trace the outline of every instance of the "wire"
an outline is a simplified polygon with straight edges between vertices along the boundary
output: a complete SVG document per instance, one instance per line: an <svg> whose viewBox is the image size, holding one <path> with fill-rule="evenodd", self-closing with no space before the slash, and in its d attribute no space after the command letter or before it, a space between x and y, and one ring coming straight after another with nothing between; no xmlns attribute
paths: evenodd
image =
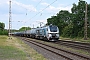
<svg viewBox="0 0 90 60"><path fill-rule="evenodd" d="M57 1L58 0L56 0L53 2L42 10L43 11L44 10Z"/></svg>
<svg viewBox="0 0 90 60"><path fill-rule="evenodd" d="M36 16L47 8L55 2L58 0L56 0L53 2L42 10L32 17L30 20L34 18ZM14 1L11 1L14 3L18 5L27 10L27 9L18 4ZM42 0L40 0L40 1L36 6L36 7L40 4ZM26 14L27 16L27 11ZM31 13L31 10L30 11Z"/></svg>
<svg viewBox="0 0 90 60"><path fill-rule="evenodd" d="M40 4L42 0L40 0L40 1L36 6L36 7Z"/></svg>
<svg viewBox="0 0 90 60"><path fill-rule="evenodd" d="M36 16L47 8L51 5L57 1L58 0L56 0L50 4L43 9L42 8L41 12L39 12L30 19L30 20L34 18Z"/></svg>
<svg viewBox="0 0 90 60"><path fill-rule="evenodd" d="M35 6L36 9L37 7L41 2L43 0L38 1L40 2ZM32 12L31 9L30 12Z"/></svg>

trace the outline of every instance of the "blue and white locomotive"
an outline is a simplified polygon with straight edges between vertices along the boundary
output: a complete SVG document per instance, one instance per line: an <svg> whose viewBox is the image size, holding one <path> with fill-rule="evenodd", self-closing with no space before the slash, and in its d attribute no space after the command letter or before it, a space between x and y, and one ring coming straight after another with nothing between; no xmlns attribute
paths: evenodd
<svg viewBox="0 0 90 60"><path fill-rule="evenodd" d="M59 31L58 27L53 25L50 25L45 27L39 28L37 28L36 31L36 38L41 39L55 41L53 40L58 40L59 38Z"/></svg>

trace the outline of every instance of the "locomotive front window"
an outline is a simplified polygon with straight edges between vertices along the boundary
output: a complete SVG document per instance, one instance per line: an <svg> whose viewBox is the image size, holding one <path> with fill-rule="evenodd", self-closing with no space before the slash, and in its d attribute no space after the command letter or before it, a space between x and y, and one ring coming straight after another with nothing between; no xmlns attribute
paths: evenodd
<svg viewBox="0 0 90 60"><path fill-rule="evenodd" d="M51 32L57 32L57 26L49 26Z"/></svg>

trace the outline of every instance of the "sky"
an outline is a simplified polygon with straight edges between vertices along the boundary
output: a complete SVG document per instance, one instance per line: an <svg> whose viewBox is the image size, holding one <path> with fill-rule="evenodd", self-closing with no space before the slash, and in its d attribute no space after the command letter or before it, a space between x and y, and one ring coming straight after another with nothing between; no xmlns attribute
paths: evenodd
<svg viewBox="0 0 90 60"><path fill-rule="evenodd" d="M40 27L40 23L43 22L42 25L42 26L46 24L47 23L47 19L51 17L51 16L55 16L60 10L66 10L70 12L71 12L71 9L73 5L73 3L77 4L79 0L66 0L68 1L64 0L11 0L11 22L12 24L11 23L12 29L20 29L22 27L31 27L31 28L35 27L33 28ZM10 8L9 10L10 5L9 2L10 0L0 0L0 22L6 23L5 24L5 29L8 29L9 27L9 12ZM90 0L83 0L85 1L90 4Z"/></svg>

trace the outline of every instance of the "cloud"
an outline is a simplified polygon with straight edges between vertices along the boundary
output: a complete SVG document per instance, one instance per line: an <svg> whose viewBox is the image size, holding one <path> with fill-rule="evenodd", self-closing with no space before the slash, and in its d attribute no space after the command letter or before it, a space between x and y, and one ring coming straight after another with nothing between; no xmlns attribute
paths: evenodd
<svg viewBox="0 0 90 60"><path fill-rule="evenodd" d="M44 2L47 0L42 0L42 3L41 1L40 3L41 0L26 0L25 3L24 1L25 0L21 1L23 0L17 1L19 0L12 0L12 3L11 8L12 6L11 10L12 14L11 13L11 18L13 25L12 23L12 28L16 28L17 29L21 27L22 26L32 26L32 28L34 23L34 27L40 26L39 22L45 22L44 23L42 26L47 23L47 18L51 17L52 15L57 13L61 10L66 10L70 11L71 7L72 6L66 6L66 8L64 3L64 7L61 3L61 6L59 2L59 4L55 4L54 6L54 4L50 5L48 1L48 3ZM0 22L5 22L6 27L4 28L8 28L9 13L9 0L0 0L0 18L1 18ZM26 21L26 24L24 24L16 21ZM40 2L39 6L40 7L33 7L37 5L35 4L39 3L37 2ZM51 5L48 7L46 6ZM38 14L36 13L41 12ZM31 17L36 16L33 18ZM47 7L46 9L44 8ZM24 2L23 4L22 2L23 2ZM26 14L27 12L27 16ZM37 20L38 22L36 22ZM28 2L29 1L31 2ZM31 3L33 4L30 4ZM44 9L46 10L43 10ZM33 12L30 12L31 11Z"/></svg>
<svg viewBox="0 0 90 60"><path fill-rule="evenodd" d="M60 5L60 7L48 6L50 7L46 9L47 11L56 12L62 10L68 10L70 13L71 9L71 6L65 7L61 7Z"/></svg>
<svg viewBox="0 0 90 60"><path fill-rule="evenodd" d="M12 2L16 4L16 5L20 6L25 9L27 10L36 12L37 11L34 7L33 5L27 5L20 3L16 1L14 1Z"/></svg>
<svg viewBox="0 0 90 60"><path fill-rule="evenodd" d="M25 10L30 11L36 12L36 10L33 5L26 5L22 3L20 3L14 0L12 0L11 5L11 9L12 13L17 14L21 14L25 12L27 11ZM9 11L9 0L3 0L5 1L0 0L0 14L7 14Z"/></svg>
<svg viewBox="0 0 90 60"><path fill-rule="evenodd" d="M36 2L38 1L42 1L40 0L31 0Z"/></svg>
<svg viewBox="0 0 90 60"><path fill-rule="evenodd" d="M19 21L27 19L26 18L26 9L30 11L32 11L36 12L36 10L33 5L26 5L22 3L20 3L14 0L12 0L11 5L11 9L12 15L11 13L11 18L13 25L12 23L14 29L16 27L17 23L15 22ZM8 28L8 24L9 16L9 0L0 0L0 20L1 18L0 22L4 22L5 24L5 28L9 29ZM17 28L19 28L18 26ZM13 23L13 21L14 21L14 22ZM20 24L19 23L19 25L20 25ZM14 26L15 26L15 27L14 27Z"/></svg>
<svg viewBox="0 0 90 60"><path fill-rule="evenodd" d="M42 6L49 6L49 7L46 8L46 11L48 11L48 12L56 12L61 10L68 10L69 12L71 12L71 8L72 6L70 5L70 6L66 6L64 4L60 4L59 6L56 7L49 4L45 2L44 3L41 3ZM50 6L49 5L50 5Z"/></svg>
<svg viewBox="0 0 90 60"><path fill-rule="evenodd" d="M8 0L0 0L0 4L2 4L10 1Z"/></svg>
<svg viewBox="0 0 90 60"><path fill-rule="evenodd" d="M50 5L49 4L45 2L44 2L42 3L41 4L41 5L46 6Z"/></svg>
<svg viewBox="0 0 90 60"><path fill-rule="evenodd" d="M40 22L44 22L42 24L43 27L47 22L47 20L45 19L40 19L38 20L31 20L30 22L26 22L27 26L33 27L34 25L34 28L39 27L40 27Z"/></svg>
<svg viewBox="0 0 90 60"><path fill-rule="evenodd" d="M9 0L0 0L0 12L1 16L3 14L8 14L9 10Z"/></svg>

